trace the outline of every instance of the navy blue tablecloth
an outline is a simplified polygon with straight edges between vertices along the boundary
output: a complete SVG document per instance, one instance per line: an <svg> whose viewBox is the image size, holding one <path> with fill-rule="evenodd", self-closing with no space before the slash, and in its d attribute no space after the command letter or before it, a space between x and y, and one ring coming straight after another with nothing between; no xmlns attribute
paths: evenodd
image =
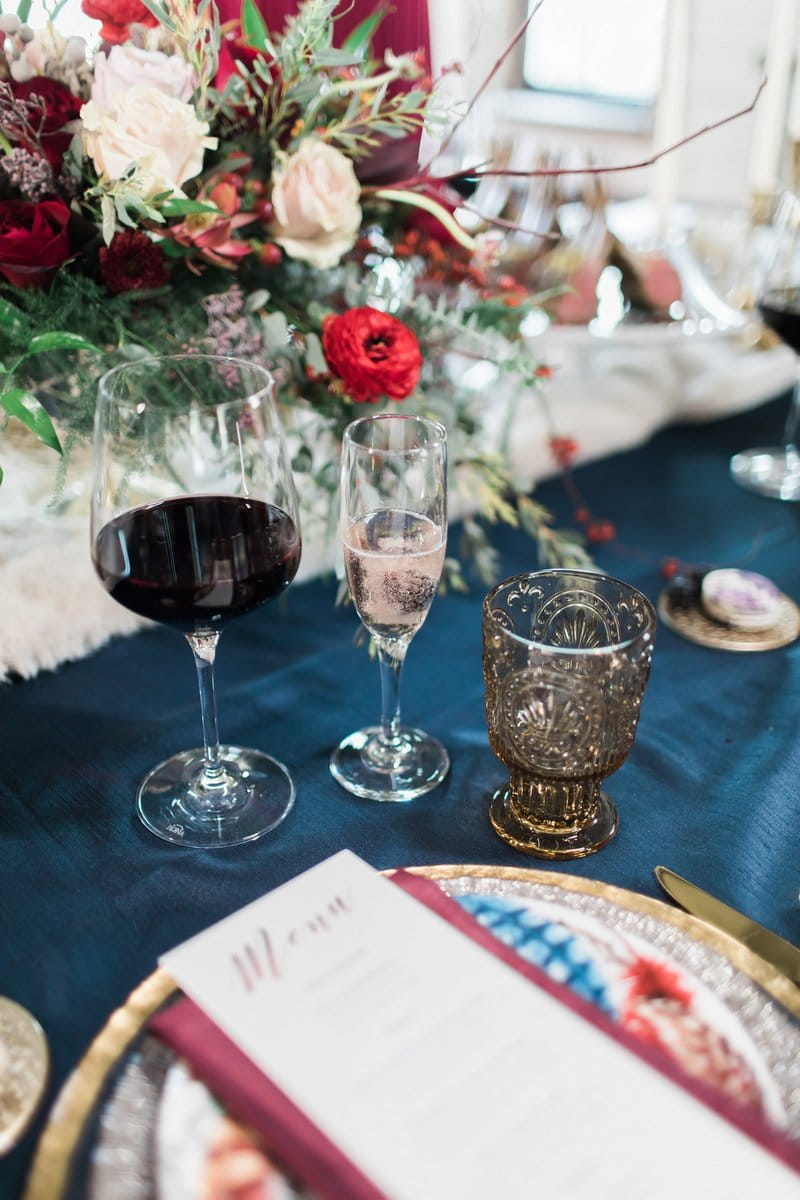
<svg viewBox="0 0 800 1200"><path fill-rule="evenodd" d="M376 718L379 702L377 665L354 643L355 615L334 603L335 581L323 579L290 589L283 600L233 624L223 635L216 669L222 740L264 748L288 763L297 783L297 805L279 829L254 844L210 853L175 848L150 836L134 817L133 799L138 780L154 763L199 741L198 698L190 653L182 637L161 628L116 641L83 661L0 687L0 991L32 1009L48 1033L54 1059L47 1106L109 1014L154 967L160 953L342 847L349 847L378 868L435 863L487 863L564 870L657 896L652 867L666 863L791 939L800 940L800 645L758 654L736 654L694 646L661 625L636 741L629 759L608 784L622 818L616 841L585 861L549 865L505 847L486 819L489 793L504 777L486 736L480 656L482 588L438 598L410 652L404 680L404 716L444 740L452 755L452 772L442 788L409 805L376 805L347 796L328 775L328 753L341 736ZM800 506L760 498L736 488L727 474L731 452L780 437L786 399L739 417L704 426L671 428L642 448L581 468L575 477L593 511L617 525L619 541L595 552L600 567L638 586L655 601L663 585L660 569L664 557L749 568L770 575L786 593L800 601ZM18 1196L47 1107L22 1145L0 1164L0 1197ZM497 531L504 575L537 566L534 547L520 532ZM572 509L559 480L552 480L537 493L566 523Z"/></svg>

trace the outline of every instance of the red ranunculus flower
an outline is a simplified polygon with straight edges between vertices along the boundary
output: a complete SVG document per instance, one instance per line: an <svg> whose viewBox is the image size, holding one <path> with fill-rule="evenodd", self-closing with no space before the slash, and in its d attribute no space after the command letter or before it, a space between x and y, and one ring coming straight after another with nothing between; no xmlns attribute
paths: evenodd
<svg viewBox="0 0 800 1200"><path fill-rule="evenodd" d="M34 95L41 97L45 108L44 122L41 128L41 148L54 172L58 173L61 168L63 157L73 136L72 132L61 132L67 123L79 117L82 100L71 93L65 84L45 76L36 76L23 83L11 82L11 88L16 99L27 101ZM38 147L26 144L25 149L36 151Z"/></svg>
<svg viewBox="0 0 800 1200"><path fill-rule="evenodd" d="M162 251L141 230L117 232L108 247L103 247L99 252L100 274L103 281L110 291L114 293L162 287L167 281L167 271Z"/></svg>
<svg viewBox="0 0 800 1200"><path fill-rule="evenodd" d="M70 211L63 201L56 199L35 203L24 201L0 202L0 276L13 285L21 288L42 286L48 282L56 268L66 260L70 252L68 230Z"/></svg>
<svg viewBox="0 0 800 1200"><path fill-rule="evenodd" d="M102 38L108 43L117 44L124 42L128 36L128 26L135 23L151 27L158 26L158 20L140 0L82 0L82 9L85 14L103 23L100 32Z"/></svg>
<svg viewBox="0 0 800 1200"><path fill-rule="evenodd" d="M323 325L322 340L325 357L333 373L339 376L352 399L359 402L376 402L382 395L400 401L410 395L417 383L422 365L422 357L417 339L413 332L395 317L369 307L358 307L326 318Z"/></svg>

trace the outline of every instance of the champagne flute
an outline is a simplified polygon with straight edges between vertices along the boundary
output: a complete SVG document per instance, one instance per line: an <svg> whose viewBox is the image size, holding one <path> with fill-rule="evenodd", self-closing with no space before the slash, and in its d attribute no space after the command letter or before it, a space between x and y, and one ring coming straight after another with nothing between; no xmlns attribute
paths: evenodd
<svg viewBox="0 0 800 1200"><path fill-rule="evenodd" d="M374 640L380 667L382 702L381 723L348 735L333 752L329 768L337 782L357 796L380 801L407 801L427 792L442 782L449 768L449 755L443 746L428 734L400 723L400 687L402 668L410 642L424 622L437 589L444 560L447 529L447 476L446 431L439 423L418 417L385 414L358 419L346 428L343 441L340 510L345 569L350 590L359 618Z"/></svg>
<svg viewBox="0 0 800 1200"><path fill-rule="evenodd" d="M758 308L765 325L796 353L800 354L800 195L788 190L782 196L776 213L770 262L763 279ZM763 495L785 500L800 500L800 452L796 443L800 381L796 378L782 445L752 448L738 453L730 460L731 477L744 488Z"/></svg>
<svg viewBox="0 0 800 1200"><path fill-rule="evenodd" d="M199 685L204 747L179 752L150 771L139 788L136 804L139 817L151 832L171 843L200 848L231 846L259 838L281 822L294 802L294 785L286 767L261 751L219 744L213 672L217 644L224 624L275 597L291 582L299 566L301 545L295 489L273 397L274 378L261 367L230 358L188 354L134 360L111 370L100 380L95 425L91 531L93 563L101 581L114 599L136 613L183 632L193 652Z"/></svg>

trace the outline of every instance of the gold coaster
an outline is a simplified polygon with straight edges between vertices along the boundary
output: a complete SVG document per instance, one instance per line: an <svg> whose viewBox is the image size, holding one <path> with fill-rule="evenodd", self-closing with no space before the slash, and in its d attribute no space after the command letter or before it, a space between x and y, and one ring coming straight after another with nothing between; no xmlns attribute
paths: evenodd
<svg viewBox="0 0 800 1200"><path fill-rule="evenodd" d="M0 996L0 1154L7 1152L23 1135L38 1106L44 1092L49 1068L49 1056L46 1040L40 1025L28 1011L12 1000Z"/></svg>
<svg viewBox="0 0 800 1200"><path fill-rule="evenodd" d="M657 606L659 615L665 624L675 632L693 642L712 648L739 652L771 650L785 646L794 641L800 633L800 610L792 599L780 592L780 614L775 624L767 630L755 632L733 628L714 620L707 615L698 600L688 605L676 605L671 602L666 589L659 597Z"/></svg>

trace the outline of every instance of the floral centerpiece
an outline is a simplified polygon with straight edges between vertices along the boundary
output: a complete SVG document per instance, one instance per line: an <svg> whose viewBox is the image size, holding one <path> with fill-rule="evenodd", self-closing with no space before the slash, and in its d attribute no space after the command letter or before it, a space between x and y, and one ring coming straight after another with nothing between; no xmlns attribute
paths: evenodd
<svg viewBox="0 0 800 1200"><path fill-rule="evenodd" d="M489 451L485 427L489 405L482 393L463 388L449 365L453 356L488 361L535 389L545 375L522 331L533 300L512 280L493 270L493 238L469 236L454 217L460 193L416 166L419 131L445 119L421 52L373 58L369 44L383 14L377 10L337 46L334 34L340 0L303 0L280 32L268 28L253 0L244 0L240 24L222 27L211 0L82 0L83 11L100 22L96 49L53 28L31 29L15 11L0 14L0 400L5 415L60 452L91 430L96 380L103 369L127 357L194 349L264 360L276 374L307 531L331 532L341 432L363 405L400 406L444 420L451 439L455 487L470 496L463 530L481 576L491 578L495 561L483 518L524 524L537 541L544 562L581 562L585 552L576 534L555 532L546 510L515 489L500 447ZM448 560L448 579L461 583L458 563Z"/></svg>

